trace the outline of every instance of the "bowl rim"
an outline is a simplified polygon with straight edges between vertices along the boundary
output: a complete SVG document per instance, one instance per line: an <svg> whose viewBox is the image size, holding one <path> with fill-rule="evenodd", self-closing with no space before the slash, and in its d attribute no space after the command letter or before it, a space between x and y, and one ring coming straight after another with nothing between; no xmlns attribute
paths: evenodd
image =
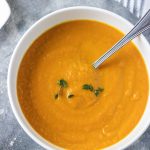
<svg viewBox="0 0 150 150"><path fill-rule="evenodd" d="M46 15L33 24L24 34L20 40L15 48L10 61L9 66L7 79L7 83L8 95L11 106L14 114L17 120L25 132L37 143L43 147L50 150L57 149L64 149L58 146L57 146L49 141L48 141L45 139L34 130L23 115L24 118L21 118L14 100L12 84L12 75L14 71L13 70L15 67L15 59L18 54L19 48L22 43L24 43L24 39L25 40L27 35L37 26L46 19L48 18L64 12L75 10L82 10L91 11L95 11L110 15L113 18L117 18L121 20L123 22L131 27L133 27L133 25L128 21L119 15L107 10L101 8L85 6L72 6L74 7L69 7L57 10L53 12ZM150 97L148 95L148 99L145 110L141 118L134 129L132 129L130 133L122 139L120 140L116 143L105 148L103 149L108 150L123 149L127 147L137 140L146 130L148 127L150 123L150 119L148 119L148 113L150 110L148 111L148 105L150 109ZM143 118L146 117L147 115L147 119L148 120L144 119L145 124L144 122L143 126L139 127L140 131L135 135L134 133L134 137L132 137L133 135L127 140L129 141L124 141L137 127ZM140 36L148 48L150 46L146 39L142 34L141 36ZM150 72L147 64L146 65L148 74L149 76ZM19 109L20 109L22 114L23 114L21 108L18 108ZM23 54L18 57L23 57ZM25 124L23 120L24 119L26 120ZM145 57L143 57L144 61L145 63ZM17 102L19 103L18 99L17 97ZM18 67L17 72L19 68L20 67ZM38 38L37 36L35 39Z"/></svg>

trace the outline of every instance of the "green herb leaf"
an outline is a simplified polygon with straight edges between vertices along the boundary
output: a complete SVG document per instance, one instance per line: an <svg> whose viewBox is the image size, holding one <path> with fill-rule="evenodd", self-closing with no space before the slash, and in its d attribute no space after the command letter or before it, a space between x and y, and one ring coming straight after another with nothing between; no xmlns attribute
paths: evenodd
<svg viewBox="0 0 150 150"><path fill-rule="evenodd" d="M96 96L98 96L103 90L104 92L104 88L100 87L98 87L98 88L94 90L95 97Z"/></svg>
<svg viewBox="0 0 150 150"><path fill-rule="evenodd" d="M100 91L98 90L94 90L95 97L96 95L97 97L100 93Z"/></svg>
<svg viewBox="0 0 150 150"><path fill-rule="evenodd" d="M59 94L57 92L54 96L55 99L58 99Z"/></svg>
<svg viewBox="0 0 150 150"><path fill-rule="evenodd" d="M104 91L104 88L102 87L98 87L97 91L98 89L100 92Z"/></svg>
<svg viewBox="0 0 150 150"><path fill-rule="evenodd" d="M74 97L74 95L73 94L69 94L67 98L69 98L69 99Z"/></svg>
<svg viewBox="0 0 150 150"><path fill-rule="evenodd" d="M88 90L93 91L93 89L94 89L92 85L88 84L85 84L81 87L85 90Z"/></svg>
<svg viewBox="0 0 150 150"><path fill-rule="evenodd" d="M68 83L63 79L60 80L59 81L58 79L57 84L60 85L61 88L65 88L68 87Z"/></svg>

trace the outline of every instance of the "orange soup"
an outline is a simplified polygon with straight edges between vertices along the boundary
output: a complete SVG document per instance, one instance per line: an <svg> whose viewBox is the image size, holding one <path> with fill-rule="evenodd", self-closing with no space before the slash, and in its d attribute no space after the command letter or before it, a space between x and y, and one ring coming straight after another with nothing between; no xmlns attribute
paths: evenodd
<svg viewBox="0 0 150 150"><path fill-rule="evenodd" d="M18 74L17 87L18 96L21 108L26 118L33 128L44 138L50 142L65 149L76 150L88 150L101 149L109 146L119 141L129 134L139 121L144 111L147 102L149 89L147 70L142 57L135 45L131 42L124 47L110 58L97 69L94 69L91 64L100 56L102 55L121 38L124 37L122 33L116 29L106 24L94 21L81 20L64 23L51 28L38 38L30 47L22 60Z"/></svg>

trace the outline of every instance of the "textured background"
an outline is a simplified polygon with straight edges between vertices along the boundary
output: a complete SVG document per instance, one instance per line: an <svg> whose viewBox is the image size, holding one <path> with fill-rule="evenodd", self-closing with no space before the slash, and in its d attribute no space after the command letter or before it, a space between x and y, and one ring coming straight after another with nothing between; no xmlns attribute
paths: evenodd
<svg viewBox="0 0 150 150"><path fill-rule="evenodd" d="M0 150L44 150L29 137L23 130L18 123L13 114L12 110L10 106L8 97L7 92L7 82L6 84L8 67L11 55L17 43L26 30L34 23L43 16L55 10L66 7L80 5L93 6L106 9L116 13L122 16L134 24L138 19L119 3L111 0L7 0L11 8L11 15L7 23L0 31ZM135 143L125 150L150 150L150 127ZM145 35L150 42L150 32Z"/></svg>

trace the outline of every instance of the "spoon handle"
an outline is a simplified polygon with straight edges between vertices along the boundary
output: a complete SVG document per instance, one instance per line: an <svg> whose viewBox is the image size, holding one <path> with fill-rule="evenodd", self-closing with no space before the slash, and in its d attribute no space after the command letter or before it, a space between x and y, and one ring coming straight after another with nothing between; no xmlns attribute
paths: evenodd
<svg viewBox="0 0 150 150"><path fill-rule="evenodd" d="M119 41L109 50L102 56L93 63L93 67L96 68L101 64L113 54L127 43L134 38L143 32L150 28L150 8L147 13L138 21L132 30Z"/></svg>

